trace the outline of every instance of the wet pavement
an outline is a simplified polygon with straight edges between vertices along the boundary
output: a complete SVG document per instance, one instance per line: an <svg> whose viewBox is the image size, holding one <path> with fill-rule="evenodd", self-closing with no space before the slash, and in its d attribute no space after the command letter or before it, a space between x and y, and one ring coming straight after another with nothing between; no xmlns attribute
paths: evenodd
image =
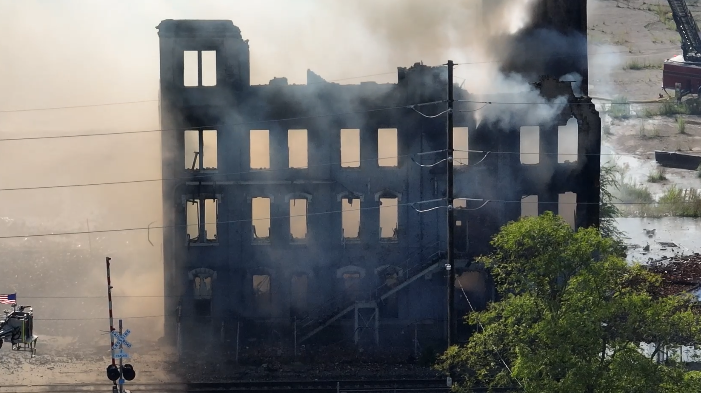
<svg viewBox="0 0 701 393"><path fill-rule="evenodd" d="M663 218L621 218L617 219L618 228L626 234L626 242L629 246L628 259L631 262L647 263L661 259L665 257L669 258L679 255L688 255L701 252L701 219L672 217Z"/></svg>

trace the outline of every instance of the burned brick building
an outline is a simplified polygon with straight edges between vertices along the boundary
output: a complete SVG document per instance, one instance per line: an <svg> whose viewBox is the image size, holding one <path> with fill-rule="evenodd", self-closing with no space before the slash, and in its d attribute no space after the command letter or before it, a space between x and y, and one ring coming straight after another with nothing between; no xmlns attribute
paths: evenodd
<svg viewBox="0 0 701 393"><path fill-rule="evenodd" d="M196 329L197 337L188 336L188 344L215 343L237 334L242 325L247 336L296 331L298 343L322 340L379 343L410 343L414 336L405 332L407 326L420 325L426 340L442 340L446 331L446 287L445 256L447 228L445 203L446 116L429 116L446 110L446 67L431 67L420 64L398 69L398 83L345 85L330 83L309 70L307 85L290 85L285 78L275 78L266 85L250 85L249 43L231 21L165 20L160 23L160 78L163 174L166 336L175 343L184 330ZM483 307L495 295L487 273L471 261L489 250L489 238L512 219L549 210L559 212L577 226L598 225L600 118L586 94L586 60L583 66L541 73L533 83L544 98L566 97L561 113L544 123L505 126L477 119L468 89L455 88L455 171L456 199L455 231L457 311ZM586 1L565 13L577 31L586 33ZM559 78L573 71L584 78L583 94L575 94L572 82ZM540 8L532 28L552 18L547 8Z"/></svg>

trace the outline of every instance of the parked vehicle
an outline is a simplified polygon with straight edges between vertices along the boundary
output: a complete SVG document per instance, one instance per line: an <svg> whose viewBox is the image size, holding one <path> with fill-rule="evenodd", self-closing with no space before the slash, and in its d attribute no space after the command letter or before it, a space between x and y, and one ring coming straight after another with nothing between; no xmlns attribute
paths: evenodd
<svg viewBox="0 0 701 393"><path fill-rule="evenodd" d="M673 89L678 100L689 94L697 94L701 99L701 34L697 25L689 9L685 0L668 0L677 29L681 37L681 45L683 54L671 58L666 60L663 65L663 90L669 94L668 89Z"/></svg>

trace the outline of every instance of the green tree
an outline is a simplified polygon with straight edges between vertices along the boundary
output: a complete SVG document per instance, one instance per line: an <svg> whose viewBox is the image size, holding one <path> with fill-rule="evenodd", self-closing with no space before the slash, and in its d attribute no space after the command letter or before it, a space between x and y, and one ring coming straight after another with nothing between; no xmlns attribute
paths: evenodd
<svg viewBox="0 0 701 393"><path fill-rule="evenodd" d="M701 391L701 379L698 373L687 371L683 365L672 360L662 363L656 362L656 355L666 348L676 348L697 343L700 329L691 298L656 296L654 289L661 281L640 267L630 267L620 258L614 240L604 237L594 228L573 230L558 216L547 213L538 217L531 217L507 224L493 239L494 252L481 260L492 273L503 299L490 305L486 311L469 314L467 323L477 326L478 330L465 346L452 346L439 359L439 369L453 372L460 387L467 390L476 385L521 387L523 391L536 393L680 392ZM656 344L654 354L645 354L639 349L642 342Z"/></svg>
<svg viewBox="0 0 701 393"><path fill-rule="evenodd" d="M619 192L620 183L617 181L620 174L618 167L614 164L606 164L601 166L600 185L600 221L599 230L602 236L611 239L615 242L616 249L621 257L626 253L626 247L623 239L625 234L617 228L616 218L621 217L621 212L616 203L617 199L614 195L614 190Z"/></svg>

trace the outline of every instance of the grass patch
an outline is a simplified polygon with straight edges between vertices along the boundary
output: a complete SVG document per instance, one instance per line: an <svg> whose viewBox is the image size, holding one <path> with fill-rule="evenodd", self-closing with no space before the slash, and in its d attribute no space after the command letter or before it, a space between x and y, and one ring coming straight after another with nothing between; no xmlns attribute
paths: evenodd
<svg viewBox="0 0 701 393"><path fill-rule="evenodd" d="M682 189L672 186L659 198L657 209L664 215L682 217L701 217L701 190L691 189Z"/></svg>
<svg viewBox="0 0 701 393"><path fill-rule="evenodd" d="M679 103L673 98L671 98L663 101L655 107L651 107L645 108L644 115L646 117L662 116L669 117L684 115L701 115L701 105L698 99L691 98ZM687 124L684 120L684 126Z"/></svg>
<svg viewBox="0 0 701 393"><path fill-rule="evenodd" d="M686 128L686 123L685 119L681 116L678 116L677 119L677 129L679 134L685 134Z"/></svg>
<svg viewBox="0 0 701 393"><path fill-rule="evenodd" d="M625 70L636 70L657 69L662 69L662 64L653 64L646 61L640 61L636 59L629 62L622 68Z"/></svg>
<svg viewBox="0 0 701 393"><path fill-rule="evenodd" d="M700 178L701 178L701 163L697 169L697 177Z"/></svg>
<svg viewBox="0 0 701 393"><path fill-rule="evenodd" d="M631 107L627 97L623 96L619 96L612 99L610 106L608 110L608 114L613 118L619 119L628 118L631 116Z"/></svg>
<svg viewBox="0 0 701 393"><path fill-rule="evenodd" d="M676 101L668 100L661 104L658 114L661 116L665 116L669 117L681 114L686 114L686 109L684 104L678 104Z"/></svg>
<svg viewBox="0 0 701 393"><path fill-rule="evenodd" d="M681 189L675 186L668 187L657 201L646 185L638 184L626 178L626 173L629 169L627 165L620 166L615 163L608 166L602 166L602 195L608 195L611 202L609 208L617 211L616 216L631 217L664 217L668 216L683 217L701 217L701 190L693 189ZM661 177L665 178L664 169L659 169L659 172L650 173L654 177ZM701 164L698 169L699 177L701 177Z"/></svg>
<svg viewBox="0 0 701 393"><path fill-rule="evenodd" d="M648 137L647 136L645 125L643 119L641 119L641 121L639 129L638 128L639 137L644 138Z"/></svg>
<svg viewBox="0 0 701 393"><path fill-rule="evenodd" d="M618 198L622 203L629 204L642 203L640 204L650 203L654 203L655 200L652 194L646 186L642 185L638 185L631 182L621 182L619 186L619 194Z"/></svg>
<svg viewBox="0 0 701 393"><path fill-rule="evenodd" d="M658 167L650 172L648 175L648 182L654 183L658 183L667 180L666 174L666 170L662 167Z"/></svg>
<svg viewBox="0 0 701 393"><path fill-rule="evenodd" d="M654 12L657 16L660 23L664 24L667 29L676 31L677 30L675 22L672 15L671 8L668 6L663 6L662 4L658 4L655 6L650 5L647 10Z"/></svg>

